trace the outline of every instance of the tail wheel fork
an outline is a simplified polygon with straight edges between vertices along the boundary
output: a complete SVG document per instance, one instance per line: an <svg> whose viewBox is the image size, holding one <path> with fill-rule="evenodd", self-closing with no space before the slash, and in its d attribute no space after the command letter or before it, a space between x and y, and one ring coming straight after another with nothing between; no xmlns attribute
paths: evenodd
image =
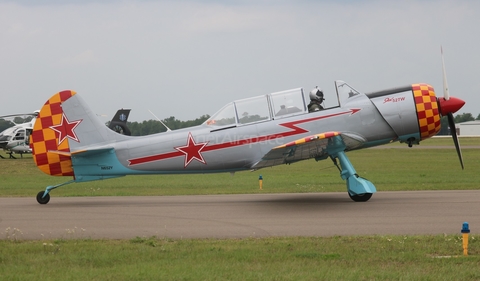
<svg viewBox="0 0 480 281"><path fill-rule="evenodd" d="M36 199L38 203L43 205L48 203L50 200L50 191L58 187L74 182L74 180L72 180L56 185L52 186L48 186L45 191L41 191L37 194Z"/></svg>

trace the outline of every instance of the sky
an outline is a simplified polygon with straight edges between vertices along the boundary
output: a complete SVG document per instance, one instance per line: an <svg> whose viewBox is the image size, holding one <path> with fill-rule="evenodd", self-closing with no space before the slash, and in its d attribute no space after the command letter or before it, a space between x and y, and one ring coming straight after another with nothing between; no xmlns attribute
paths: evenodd
<svg viewBox="0 0 480 281"><path fill-rule="evenodd" d="M258 0L253 1L201 0L182 1L114 0L22 0L10 1L0 0L0 115L38 111L54 93L67 89L76 91L105 122L111 119L118 108L131 108L130 122L155 119L149 110L161 119L172 117L185 121L207 114L212 115L230 101L301 87L308 92L317 85L324 90L327 105L335 99L334 80L343 80L361 92L370 92L417 83L428 83L434 87L438 96L443 96L441 45L443 49L450 95L466 100L466 104L458 113L471 113L476 118L480 112L480 35L480 1L457 0L355 1L318 0L280 1Z"/></svg>

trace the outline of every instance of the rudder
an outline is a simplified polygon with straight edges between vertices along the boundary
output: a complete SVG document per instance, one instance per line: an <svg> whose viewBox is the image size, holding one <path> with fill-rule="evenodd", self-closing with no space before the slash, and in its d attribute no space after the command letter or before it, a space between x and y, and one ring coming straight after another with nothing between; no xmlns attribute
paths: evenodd
<svg viewBox="0 0 480 281"><path fill-rule="evenodd" d="M68 120L65 116L61 104L76 94L75 91L66 90L55 94L46 102L40 111L32 131L30 143L34 160L38 168L48 175L61 176L74 176L70 152L69 142L65 139L70 137L69 132L73 131L74 126L76 126L74 122Z"/></svg>

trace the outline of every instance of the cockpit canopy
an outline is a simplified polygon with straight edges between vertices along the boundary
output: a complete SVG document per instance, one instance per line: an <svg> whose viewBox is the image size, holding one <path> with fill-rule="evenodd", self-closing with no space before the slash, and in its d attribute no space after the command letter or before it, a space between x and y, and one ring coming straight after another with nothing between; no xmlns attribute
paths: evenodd
<svg viewBox="0 0 480 281"><path fill-rule="evenodd" d="M222 126L251 123L282 118L305 113L307 112L306 105L302 88L299 88L240 100L238 100L228 104L207 120L205 124L213 126Z"/></svg>
<svg viewBox="0 0 480 281"><path fill-rule="evenodd" d="M288 90L235 101L226 105L203 123L210 126L233 126L265 121L288 117L308 113L307 106L309 101L305 99L303 88ZM346 102L350 98L360 94L360 93L343 81L335 81L338 103L329 108L337 107ZM334 98L329 99L334 102Z"/></svg>

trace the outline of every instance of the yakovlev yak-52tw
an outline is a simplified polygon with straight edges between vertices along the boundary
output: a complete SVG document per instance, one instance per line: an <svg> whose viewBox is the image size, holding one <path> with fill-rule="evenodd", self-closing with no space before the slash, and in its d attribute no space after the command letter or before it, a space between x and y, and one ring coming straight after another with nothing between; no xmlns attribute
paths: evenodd
<svg viewBox="0 0 480 281"><path fill-rule="evenodd" d="M437 98L432 86L425 84L417 84L366 94L356 90L344 82L335 81L339 105L309 113L303 90L299 88L235 101L226 105L201 125L147 136L129 136L118 134L107 128L89 108L79 94L69 90L60 92L52 96L41 109L31 135L31 143L35 164L48 175L74 177L69 181L48 187L36 195L39 204L49 203L51 190L66 184L113 178L129 175L199 173L231 172L245 170L254 170L275 165L286 164L312 158L319 160L331 158L336 165L338 158L341 179L346 180L348 194L353 201L368 201L376 190L371 182L359 176L346 155L347 151L371 147L398 141L411 146L439 133L441 115L448 116L450 127L454 128L453 114L463 106L464 101L449 96L447 87L443 97ZM463 162L455 130L452 131L458 155L463 168ZM319 93L317 88L312 94Z"/></svg>

